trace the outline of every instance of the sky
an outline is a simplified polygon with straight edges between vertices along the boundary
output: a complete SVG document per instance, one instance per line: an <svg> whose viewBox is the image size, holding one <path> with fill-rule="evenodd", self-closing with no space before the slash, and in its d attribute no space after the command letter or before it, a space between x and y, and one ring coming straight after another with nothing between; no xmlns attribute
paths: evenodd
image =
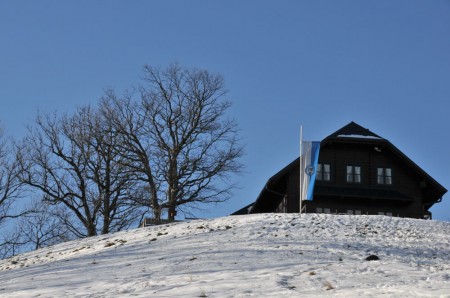
<svg viewBox="0 0 450 298"><path fill-rule="evenodd" d="M199 217L213 217L227 215L254 201L268 179L298 156L300 125L305 140L321 140L352 120L390 141L446 188L450 189L450 138L450 1L390 1L270 1L266 0L228 1L205 0L133 1L14 1L0 0L0 120L9 135L21 139L38 112L69 112L80 106L97 103L106 88L112 88L120 92L139 84L143 65L166 66L175 61L184 66L204 69L224 76L228 93L226 98L234 103L228 115L235 119L241 129L240 135L246 147L246 154L242 161L245 171L234 179L240 185L228 203L208 206L194 213ZM432 208L434 219L450 220L450 195L445 195L443 201Z"/></svg>

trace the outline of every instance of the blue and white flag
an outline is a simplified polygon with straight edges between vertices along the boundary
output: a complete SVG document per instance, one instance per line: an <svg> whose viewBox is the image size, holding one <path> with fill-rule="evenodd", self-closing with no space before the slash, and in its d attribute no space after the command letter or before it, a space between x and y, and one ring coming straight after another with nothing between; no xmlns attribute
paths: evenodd
<svg viewBox="0 0 450 298"><path fill-rule="evenodd" d="M320 149L320 142L301 141L301 145L300 166L300 196L301 200L313 200L313 194L314 184L316 177L316 172L318 164L319 153Z"/></svg>

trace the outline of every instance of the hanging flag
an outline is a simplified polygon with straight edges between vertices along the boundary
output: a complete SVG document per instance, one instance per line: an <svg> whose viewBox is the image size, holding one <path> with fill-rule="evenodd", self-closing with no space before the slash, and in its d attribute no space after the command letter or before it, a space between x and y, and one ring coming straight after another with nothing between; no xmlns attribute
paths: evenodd
<svg viewBox="0 0 450 298"><path fill-rule="evenodd" d="M316 173L318 162L320 147L320 142L302 141L301 145L300 166L300 196L301 200L312 200L313 196L314 183L316 178Z"/></svg>

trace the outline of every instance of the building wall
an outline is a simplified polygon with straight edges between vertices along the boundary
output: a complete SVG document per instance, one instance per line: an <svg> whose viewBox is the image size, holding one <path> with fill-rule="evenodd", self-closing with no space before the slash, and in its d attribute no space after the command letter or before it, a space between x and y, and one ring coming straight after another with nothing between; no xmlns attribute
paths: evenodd
<svg viewBox="0 0 450 298"><path fill-rule="evenodd" d="M313 201L305 202L306 212L329 211L333 213L347 213L349 209L362 214L379 214L379 212L395 216L414 217L423 217L424 213L423 204L424 185L419 176L393 154L389 150L373 143L360 144L356 143L341 143L335 142L320 148L319 163L331 165L331 178L330 182L316 181L316 186L328 187L336 187L349 190L379 190L393 193L397 192L412 199L412 201L384 200L378 198L358 197L354 195L338 195L330 196L330 194L320 196L315 193ZM287 181L287 212L299 212L299 167L292 170ZM361 166L361 183L346 183L346 165ZM378 185L377 180L377 167L392 168L392 185Z"/></svg>
<svg viewBox="0 0 450 298"><path fill-rule="evenodd" d="M297 166L295 171L292 171L289 176L288 182L287 193L288 202L288 207L287 209L289 213L295 213L299 212L300 207L300 189L299 185L300 183L299 170L299 166Z"/></svg>

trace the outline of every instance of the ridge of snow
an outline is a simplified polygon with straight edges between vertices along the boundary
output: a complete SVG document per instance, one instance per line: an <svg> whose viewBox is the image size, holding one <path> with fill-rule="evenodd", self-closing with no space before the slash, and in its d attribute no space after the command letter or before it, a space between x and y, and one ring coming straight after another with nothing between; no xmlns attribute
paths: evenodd
<svg viewBox="0 0 450 298"><path fill-rule="evenodd" d="M72 241L31 252L0 261L0 297L217 297L320 297L327 296L340 297L373 296L402 297L450 297L450 223L379 216L365 216L313 214L260 214L256 215L232 216L209 220L198 220L144 228ZM364 261L371 254L379 257L380 261Z"/></svg>

